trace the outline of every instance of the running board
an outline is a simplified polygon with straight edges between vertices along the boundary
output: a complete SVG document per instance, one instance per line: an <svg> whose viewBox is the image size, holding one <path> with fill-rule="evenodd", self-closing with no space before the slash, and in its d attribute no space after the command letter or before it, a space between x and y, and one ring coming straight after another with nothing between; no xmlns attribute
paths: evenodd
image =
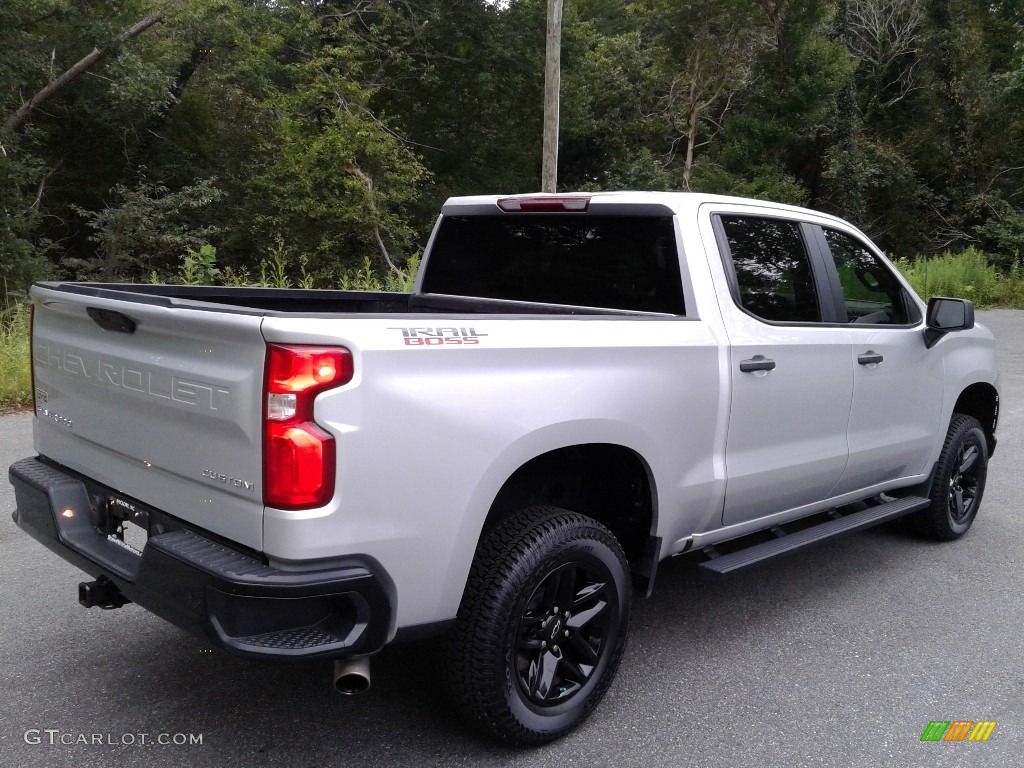
<svg viewBox="0 0 1024 768"><path fill-rule="evenodd" d="M775 531L779 538L725 555L718 555L710 548L711 559L698 565L706 575L725 576L747 567L757 565L792 552L844 534L866 529L925 508L931 503L927 498L912 496L890 501L868 509L830 520L815 526L792 533L784 533L781 529Z"/></svg>

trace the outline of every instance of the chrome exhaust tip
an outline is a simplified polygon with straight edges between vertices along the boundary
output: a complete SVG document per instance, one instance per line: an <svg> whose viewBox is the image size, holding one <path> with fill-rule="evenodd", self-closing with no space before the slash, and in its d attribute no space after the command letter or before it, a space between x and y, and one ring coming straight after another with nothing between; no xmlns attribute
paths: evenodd
<svg viewBox="0 0 1024 768"><path fill-rule="evenodd" d="M369 689L371 682L369 656L362 656L336 660L334 664L333 680L335 689L341 694L352 695L363 693Z"/></svg>

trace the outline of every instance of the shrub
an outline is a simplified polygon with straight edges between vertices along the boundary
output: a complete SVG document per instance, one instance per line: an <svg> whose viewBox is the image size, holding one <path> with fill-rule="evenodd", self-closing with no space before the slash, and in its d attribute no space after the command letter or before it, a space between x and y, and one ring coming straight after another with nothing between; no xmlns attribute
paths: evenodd
<svg viewBox="0 0 1024 768"><path fill-rule="evenodd" d="M948 252L933 258L917 257L912 261L900 260L895 263L921 297L926 300L933 296L951 296L969 299L980 307L996 306L1018 308L1024 308L1024 281L1019 264L1014 264L1009 273L1002 273L991 263L987 255L973 246L957 254Z"/></svg>
<svg viewBox="0 0 1024 768"><path fill-rule="evenodd" d="M18 303L10 305L0 313L0 411L31 405L30 345L29 338L29 311L26 305Z"/></svg>

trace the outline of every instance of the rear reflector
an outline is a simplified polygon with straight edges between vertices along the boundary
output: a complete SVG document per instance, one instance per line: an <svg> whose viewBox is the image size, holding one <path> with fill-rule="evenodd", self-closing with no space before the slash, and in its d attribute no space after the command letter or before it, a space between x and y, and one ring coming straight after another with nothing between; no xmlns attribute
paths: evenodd
<svg viewBox="0 0 1024 768"><path fill-rule="evenodd" d="M497 204L500 209L506 212L584 212L588 210L591 197L586 195L566 196L513 197L498 199Z"/></svg>
<svg viewBox="0 0 1024 768"><path fill-rule="evenodd" d="M333 497L335 481L335 440L313 421L314 400L318 393L350 382L354 372L351 352L341 347L286 346L270 344L266 348L263 458L264 504L281 509L307 509L325 505Z"/></svg>

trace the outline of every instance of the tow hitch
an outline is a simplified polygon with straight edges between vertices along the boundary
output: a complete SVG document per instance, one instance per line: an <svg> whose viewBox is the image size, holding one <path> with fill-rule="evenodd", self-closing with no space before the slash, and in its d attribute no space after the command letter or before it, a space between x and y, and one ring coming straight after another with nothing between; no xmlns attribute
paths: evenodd
<svg viewBox="0 0 1024 768"><path fill-rule="evenodd" d="M98 607L105 609L112 609L119 608L131 601L123 595L115 584L105 576L101 576L94 582L81 582L78 587L79 601L81 605L87 608Z"/></svg>

